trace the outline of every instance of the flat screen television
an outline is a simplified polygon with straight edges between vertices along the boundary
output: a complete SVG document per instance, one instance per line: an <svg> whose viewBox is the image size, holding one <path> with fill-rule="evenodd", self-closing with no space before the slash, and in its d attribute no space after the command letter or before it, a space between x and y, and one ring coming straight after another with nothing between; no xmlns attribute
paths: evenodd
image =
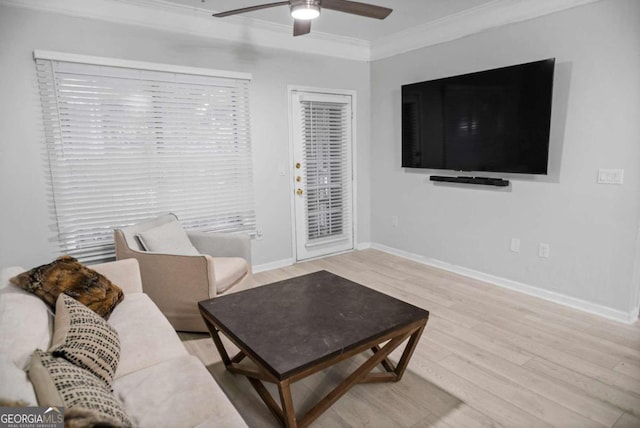
<svg viewBox="0 0 640 428"><path fill-rule="evenodd" d="M478 171L533 174L547 174L552 96L555 58L412 84L402 85L402 167L421 168L461 171Z"/></svg>

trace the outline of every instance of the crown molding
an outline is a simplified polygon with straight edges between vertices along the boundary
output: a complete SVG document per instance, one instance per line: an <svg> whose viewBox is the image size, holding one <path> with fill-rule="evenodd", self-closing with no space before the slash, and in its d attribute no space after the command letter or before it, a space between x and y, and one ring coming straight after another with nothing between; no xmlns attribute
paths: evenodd
<svg viewBox="0 0 640 428"><path fill-rule="evenodd" d="M296 52L365 61L369 59L370 45L368 41L318 32L297 38L291 37L292 30L290 26L241 17L230 17L223 20L212 18L209 10L188 7L168 2L151 0L0 0L0 5L5 5L117 23L126 24L202 37L287 50Z"/></svg>
<svg viewBox="0 0 640 428"><path fill-rule="evenodd" d="M386 58L418 49L454 40L504 25L520 22L601 0L493 0L485 4L420 25L405 30L377 40L372 42L370 60L373 61Z"/></svg>
<svg viewBox="0 0 640 428"><path fill-rule="evenodd" d="M601 0L494 0L479 6L387 36L371 42L359 39L318 32L313 32L303 37L292 37L290 26L238 16L227 17L223 20L212 18L210 10L185 6L161 0L0 0L0 4L105 21L239 43L249 44L303 53L335 57L361 61L375 61L414 50L454 40L494 28L539 17Z"/></svg>

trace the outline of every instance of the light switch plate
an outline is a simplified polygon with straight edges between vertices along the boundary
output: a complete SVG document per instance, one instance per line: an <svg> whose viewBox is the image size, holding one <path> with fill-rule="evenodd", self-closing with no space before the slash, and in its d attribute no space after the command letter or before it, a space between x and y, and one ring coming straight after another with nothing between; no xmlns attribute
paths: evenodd
<svg viewBox="0 0 640 428"><path fill-rule="evenodd" d="M539 246L539 257L544 258L549 258L550 252L550 248L549 244L545 243L540 243Z"/></svg>
<svg viewBox="0 0 640 428"><path fill-rule="evenodd" d="M623 179L624 169L608 169L600 168L598 171L598 183L603 184L623 184Z"/></svg>

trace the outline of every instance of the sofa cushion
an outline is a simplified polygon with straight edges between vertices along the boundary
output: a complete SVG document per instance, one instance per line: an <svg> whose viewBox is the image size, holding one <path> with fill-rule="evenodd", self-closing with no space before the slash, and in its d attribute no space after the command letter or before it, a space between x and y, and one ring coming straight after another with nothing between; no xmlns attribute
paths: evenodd
<svg viewBox="0 0 640 428"><path fill-rule="evenodd" d="M36 406L37 402L34 390L27 377L26 369L34 349L39 348L43 349L49 346L51 333L52 317L46 304L36 296L21 289L9 283L10 278L25 270L19 267L4 268L0 274L0 400L8 402L25 402L30 406Z"/></svg>
<svg viewBox="0 0 640 428"><path fill-rule="evenodd" d="M10 279L13 284L38 296L54 310L57 298L60 293L65 293L73 297L106 319L115 307L124 297L122 290L101 274L83 265L71 256L63 256L48 264L37 267L22 273Z"/></svg>
<svg viewBox="0 0 640 428"><path fill-rule="evenodd" d="M91 265L91 268L108 278L111 281L119 286L124 292L125 296L132 293L142 293L142 282L140 274L139 265L138 261L135 259L123 259L116 261L103 263L99 264Z"/></svg>
<svg viewBox="0 0 640 428"><path fill-rule="evenodd" d="M138 239L142 247L147 251L169 254L182 255L201 255L192 244L183 228L177 221L172 221L153 228L139 233L135 235Z"/></svg>
<svg viewBox="0 0 640 428"><path fill-rule="evenodd" d="M28 372L29 378L33 384L40 406L63 406L68 409L80 408L90 410L101 417L102 421L116 426L133 427L133 423L120 404L102 381L91 373L78 367L63 359L53 357L52 355L37 349L33 354Z"/></svg>
<svg viewBox="0 0 640 428"><path fill-rule="evenodd" d="M118 334L115 329L111 326L101 317L81 303L66 294L62 294L57 298L56 311L52 344L49 350L55 357L61 357L79 367L86 369L103 381L110 388L119 362L120 346Z"/></svg>
<svg viewBox="0 0 640 428"><path fill-rule="evenodd" d="M115 379L130 373L170 359L189 355L169 322L145 293L135 293L130 295L113 311L108 323L118 332L121 348L119 365L115 375Z"/></svg>
<svg viewBox="0 0 640 428"><path fill-rule="evenodd" d="M114 392L121 400L126 412L135 418L141 428L150 427L194 427L206 421L215 421L215 427L242 427L247 425L232 404L204 366L196 357L188 355L181 358L169 360L117 379L114 383Z"/></svg>
<svg viewBox="0 0 640 428"><path fill-rule="evenodd" d="M7 355L0 354L0 401L5 402L21 402L26 403L26 406L37 406L37 401L33 387L27 377L27 372L13 363Z"/></svg>
<svg viewBox="0 0 640 428"><path fill-rule="evenodd" d="M11 284L6 284L0 291L0 355L11 361L21 370L26 369L33 350L37 348L44 349L48 348L51 338L53 319L46 304L36 296L21 289ZM20 268L8 268L3 270L3 276L8 283L8 276L24 271Z"/></svg>

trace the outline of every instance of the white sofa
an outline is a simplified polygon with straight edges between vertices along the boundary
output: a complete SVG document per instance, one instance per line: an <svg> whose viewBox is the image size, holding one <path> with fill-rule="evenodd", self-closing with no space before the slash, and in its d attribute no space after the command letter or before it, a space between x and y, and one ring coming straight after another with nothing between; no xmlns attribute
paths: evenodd
<svg viewBox="0 0 640 428"><path fill-rule="evenodd" d="M204 366L196 357L189 354L169 322L156 306L142 290L138 263L134 258L120 261L91 266L123 289L126 297L114 310L108 321L120 335L121 354L113 385L114 393L138 427L183 427L244 427L246 423ZM44 350L49 349L54 318L45 303L37 297L9 283L8 279L26 270L18 267L3 269L0 281L0 398L4 401L21 401L33 406L38 405L35 393L25 371L33 351L38 348Z"/></svg>

